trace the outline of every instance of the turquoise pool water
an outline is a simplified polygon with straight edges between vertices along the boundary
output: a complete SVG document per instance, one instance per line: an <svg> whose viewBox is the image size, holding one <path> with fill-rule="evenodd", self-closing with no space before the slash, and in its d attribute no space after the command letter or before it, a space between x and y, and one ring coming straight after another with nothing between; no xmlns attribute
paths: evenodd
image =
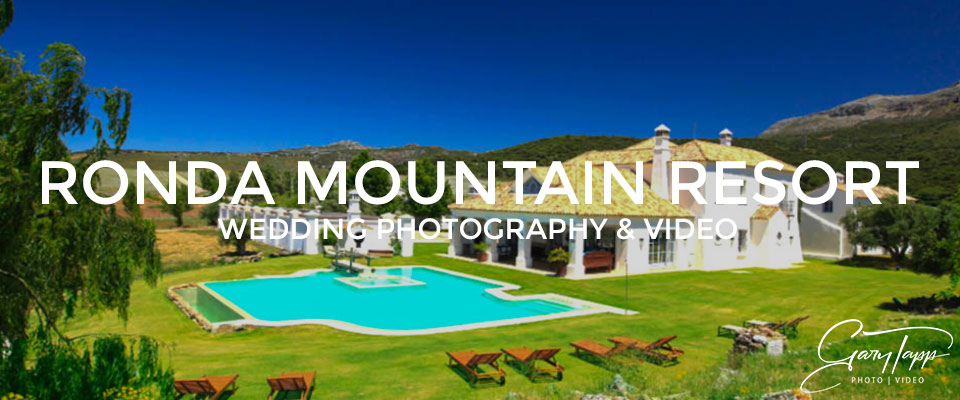
<svg viewBox="0 0 960 400"><path fill-rule="evenodd" d="M486 292L486 289L501 287L495 284L421 267L377 269L378 274L402 275L423 283L422 285L372 288L357 288L335 279L357 275L340 272L320 272L300 277L266 278L235 281L209 282L204 285L258 320L266 321L283 321L321 319L338 320L365 327L390 330L419 330L560 313L575 310L572 306L539 299L510 301L501 299Z"/></svg>

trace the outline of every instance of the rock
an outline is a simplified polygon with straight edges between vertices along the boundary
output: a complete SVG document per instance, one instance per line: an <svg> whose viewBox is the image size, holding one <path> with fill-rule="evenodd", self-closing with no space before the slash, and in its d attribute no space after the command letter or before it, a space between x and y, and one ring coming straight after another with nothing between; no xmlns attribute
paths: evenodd
<svg viewBox="0 0 960 400"><path fill-rule="evenodd" d="M607 390L618 393L624 395L628 394L636 389L634 386L629 384L625 380L620 374L616 374L612 382L607 386Z"/></svg>
<svg viewBox="0 0 960 400"><path fill-rule="evenodd" d="M949 87L928 93L912 95L873 95L845 103L828 110L818 112L804 116L789 118L776 122L759 136L764 138L779 135L787 135L818 132L853 126L867 121L890 120L907 120L960 114L960 86L955 84Z"/></svg>

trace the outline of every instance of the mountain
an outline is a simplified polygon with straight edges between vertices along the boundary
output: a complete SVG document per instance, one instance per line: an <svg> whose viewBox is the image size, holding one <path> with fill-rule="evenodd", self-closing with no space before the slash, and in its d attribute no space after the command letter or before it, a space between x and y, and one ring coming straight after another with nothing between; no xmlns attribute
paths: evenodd
<svg viewBox="0 0 960 400"><path fill-rule="evenodd" d="M842 104L831 109L804 116L785 119L774 124L759 136L765 138L774 136L820 132L828 130L852 127L863 123L875 121L898 122L914 120L927 120L960 115L960 81L951 86L930 93L914 95L873 95Z"/></svg>
<svg viewBox="0 0 960 400"><path fill-rule="evenodd" d="M898 160L919 161L920 169L908 171L908 193L926 203L935 204L956 193L960 184L960 169L957 162L960 158L960 82L950 87L926 94L902 96L870 96L840 105L829 110L783 120L774 124L757 138L734 138L734 145L752 148L796 165L808 160L823 160L839 171L843 171L847 160L860 160L873 162L881 168L881 185L897 186L897 175L884 167L886 161ZM812 174L804 179L806 189L826 183L825 174Z"/></svg>

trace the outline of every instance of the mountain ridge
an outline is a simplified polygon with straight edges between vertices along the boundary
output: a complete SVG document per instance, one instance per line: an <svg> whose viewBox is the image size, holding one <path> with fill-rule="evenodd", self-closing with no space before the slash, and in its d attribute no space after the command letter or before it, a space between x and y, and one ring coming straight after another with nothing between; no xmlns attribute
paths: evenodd
<svg viewBox="0 0 960 400"><path fill-rule="evenodd" d="M802 116L787 118L776 122L757 137L766 138L780 135L803 134L831 129L848 128L867 122L889 120L911 120L935 118L952 115L960 115L960 80L952 85L929 93L905 95L871 95L844 103L829 109Z"/></svg>

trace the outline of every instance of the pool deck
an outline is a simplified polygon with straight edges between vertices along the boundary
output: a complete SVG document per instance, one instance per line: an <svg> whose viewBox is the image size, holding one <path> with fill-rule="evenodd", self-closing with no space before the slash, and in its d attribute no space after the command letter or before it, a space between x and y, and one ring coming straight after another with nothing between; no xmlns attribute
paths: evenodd
<svg viewBox="0 0 960 400"><path fill-rule="evenodd" d="M374 328L358 325L343 321L330 319L306 319L279 321L264 321L254 317L222 296L206 287L205 283L198 283L197 287L207 292L244 318L239 320L227 321L212 324L215 330L223 326L238 328L245 326L270 327L278 327L313 324L326 326L353 333L384 336L407 336L435 334L522 324L558 319L606 313L625 315L635 315L636 311L619 308L552 293L516 296L505 292L522 288L517 285L484 278L431 266L411 265L407 266L393 266L384 269L417 268L424 268L447 274L488 283L497 287L485 289L488 294L506 301L542 300L566 305L578 309L570 311L526 317L497 320L433 328L406 330L394 330ZM247 279L295 278L320 273L335 272L330 268L301 270L287 275L256 275Z"/></svg>

